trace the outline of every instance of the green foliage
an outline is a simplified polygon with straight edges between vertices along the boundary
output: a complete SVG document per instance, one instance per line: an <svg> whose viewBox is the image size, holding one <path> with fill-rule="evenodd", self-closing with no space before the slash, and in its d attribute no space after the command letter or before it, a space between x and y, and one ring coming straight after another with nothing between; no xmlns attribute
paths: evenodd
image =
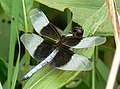
<svg viewBox="0 0 120 89"><path fill-rule="evenodd" d="M92 79L93 75L91 77L91 71L87 72L81 73L81 71L64 71L56 69L47 65L45 66L37 72L29 79L24 82L19 80L23 77L23 76L28 70L29 66L31 69L29 53L26 51L24 55L21 50L20 52L20 48L19 34L21 31L28 32L28 31L32 31L32 27L31 23L29 19L29 12L32 8L37 7L39 7L39 6L45 10L46 14L50 13L49 17L53 18L59 16L59 18L62 18L61 21L65 21L67 22L67 26L65 28L64 33L67 33L71 31L72 20L73 21L78 24L83 26L84 32L84 37L92 35L108 36L113 36L112 23L111 25L110 19L108 15L108 8L107 3L103 0L90 0L92 1L84 0L34 0L36 1L30 0L1 0L0 3L1 4L0 11L0 80L2 85L0 85L0 89L3 85L4 89L14 89L20 84L22 84L23 89L55 89L61 88L62 89L66 89L74 87L72 86L77 86L73 89L91 89L91 83L93 83ZM105 46L100 46L98 52L98 56L99 54L101 59L99 59L99 56L96 57L98 61L95 62L96 66L96 77L95 81L96 85L95 84L96 89L104 89L107 81L109 69L106 65L108 61L106 61L107 59L108 52L114 52L114 48L113 47L114 43L108 41ZM93 56L94 52L94 47L92 48L77 50L72 49L75 53L82 54L90 58ZM54 20L53 21L54 23L58 23ZM120 4L118 4L118 7L120 7ZM51 11L55 11L57 13L55 13ZM65 15L61 14L65 12ZM60 25L61 23L60 22L58 21ZM67 11L65 10L67 7ZM11 23L7 22L11 21ZM16 45L18 42L18 46ZM116 2L120 3L119 1ZM118 9L120 12L119 8ZM67 16L66 18L64 17ZM17 51L14 50L16 49ZM76 81L77 78L77 83Z"/></svg>
<svg viewBox="0 0 120 89"><path fill-rule="evenodd" d="M2 0L1 3L2 8L3 6L4 11L8 16L11 20L11 26L10 39L9 39L10 41L9 48L10 46L9 51L9 57L8 72L8 76L7 83L8 89L14 89L14 88L16 84L16 79L18 75L19 65L19 56L21 55L18 55L18 60L14 71L14 75L13 72L13 66L14 68L13 64L14 60L15 47L17 36L16 37L18 28L21 29L19 25L21 24L19 20L21 17L21 16L25 17L26 16L22 13L21 14L20 11L21 9L21 12L23 12L24 10L24 8L22 9L23 6L21 5L25 5L21 3L23 2L19 0L10 0L12 1L8 0ZM24 31L25 30L25 26L26 28L25 23L26 19L22 18L22 20L23 24L20 26L24 27ZM25 12L26 14L26 10L30 10L30 9L30 5L32 7L32 2L31 0L31 5L30 3L26 3L24 4L29 4L28 8L29 8L29 9L26 8L25 8ZM26 0L27 2L29 1L27 0ZM18 51L20 51L19 49ZM12 81L13 79L13 83Z"/></svg>
<svg viewBox="0 0 120 89"><path fill-rule="evenodd" d="M77 23L81 25L83 25L83 28L88 31L90 28L90 31L94 29L95 30L94 26L97 25L97 26L96 30L97 28L96 34L99 35L103 35L105 36L110 35L108 36L113 35L113 32L111 24L109 18L105 18L108 17L107 5L104 5L103 8L102 8L101 7L104 3L105 3L104 0L96 0L98 1L94 0L90 1L84 0L86 1L80 0L58 0L60 1L56 0L52 1L48 0L35 0L37 1L48 6L52 8L54 8L61 11L64 11L65 8L69 8L72 13L73 13L73 17L72 20ZM90 25L88 26L84 26L85 25ZM102 13L100 13L100 11L102 11ZM100 20L102 21L98 21L98 19ZM101 10L99 11L100 8L101 8ZM98 23L95 22L100 22ZM105 31L104 29L105 29L106 29ZM104 31L103 33L103 29Z"/></svg>
<svg viewBox="0 0 120 89"><path fill-rule="evenodd" d="M0 76L3 76L1 77L0 78L0 80L2 84L4 84L7 78L7 63L6 65L2 58L0 58L0 72L1 70Z"/></svg>
<svg viewBox="0 0 120 89"><path fill-rule="evenodd" d="M6 16L6 14L5 16L2 12L0 15L0 43L1 41L0 46L0 57L4 59L4 61L6 61L7 63L9 51L9 44L10 30L10 26L9 22L8 24L9 20ZM1 8L1 10L2 10L2 9ZM2 35L3 34L5 35Z"/></svg>

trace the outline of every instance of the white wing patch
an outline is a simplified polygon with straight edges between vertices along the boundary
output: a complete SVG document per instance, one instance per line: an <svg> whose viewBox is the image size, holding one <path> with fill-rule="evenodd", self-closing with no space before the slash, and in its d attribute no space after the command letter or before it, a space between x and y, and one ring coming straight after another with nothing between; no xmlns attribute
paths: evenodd
<svg viewBox="0 0 120 89"><path fill-rule="evenodd" d="M34 28L36 31L36 32L40 34L41 31L43 27L47 26L49 23L49 21L43 12L37 8L31 10L29 16L30 14L30 18Z"/></svg>
<svg viewBox="0 0 120 89"><path fill-rule="evenodd" d="M59 67L57 67L58 69L65 70L75 71L79 70L83 71L87 71L92 69L92 62L86 57L81 55L75 54L74 54L68 63L63 66Z"/></svg>
<svg viewBox="0 0 120 89"><path fill-rule="evenodd" d="M25 47L33 58L35 58L33 56L35 51L39 45L43 42L44 39L37 35L32 33L33 34L28 33L24 33L26 34L23 34L20 38Z"/></svg>
<svg viewBox="0 0 120 89"><path fill-rule="evenodd" d="M83 38L76 46L70 47L73 48L86 48L100 45L106 42L106 37L94 36L96 37L89 37Z"/></svg>

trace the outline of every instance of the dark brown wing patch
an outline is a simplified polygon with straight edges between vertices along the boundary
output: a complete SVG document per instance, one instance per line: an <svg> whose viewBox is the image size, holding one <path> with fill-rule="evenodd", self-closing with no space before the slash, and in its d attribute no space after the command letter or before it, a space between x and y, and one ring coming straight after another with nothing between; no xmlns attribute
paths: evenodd
<svg viewBox="0 0 120 89"><path fill-rule="evenodd" d="M54 43L47 41L43 41L43 43L41 43L35 51L34 56L34 58L38 60L39 61L43 61L54 49L53 50Z"/></svg>
<svg viewBox="0 0 120 89"><path fill-rule="evenodd" d="M73 52L69 50L64 47L62 48L61 48L59 52L57 54L53 59L53 61L49 64L56 67L59 67L65 65L71 58L73 54Z"/></svg>
<svg viewBox="0 0 120 89"><path fill-rule="evenodd" d="M41 34L49 37L55 40L59 41L61 36L57 29L53 24L50 23L41 30Z"/></svg>

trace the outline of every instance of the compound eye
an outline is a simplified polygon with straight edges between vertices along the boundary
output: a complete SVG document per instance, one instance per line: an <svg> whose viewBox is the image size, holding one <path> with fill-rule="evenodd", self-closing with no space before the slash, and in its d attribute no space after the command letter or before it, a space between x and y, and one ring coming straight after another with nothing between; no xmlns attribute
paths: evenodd
<svg viewBox="0 0 120 89"><path fill-rule="evenodd" d="M83 31L82 26L78 26L80 27L77 26L75 27L74 28L74 32L78 34L76 35L83 35L84 29Z"/></svg>

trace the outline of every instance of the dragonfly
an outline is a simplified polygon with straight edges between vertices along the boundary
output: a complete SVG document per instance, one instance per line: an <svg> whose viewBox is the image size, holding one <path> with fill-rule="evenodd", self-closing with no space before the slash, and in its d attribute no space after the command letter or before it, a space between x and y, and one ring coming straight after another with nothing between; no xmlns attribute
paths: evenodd
<svg viewBox="0 0 120 89"><path fill-rule="evenodd" d="M51 23L43 12L43 11L37 8L35 8L31 10L29 14L31 21L32 24L37 34L31 33L24 33L20 38L23 44L28 51L31 56L35 59L39 61L39 64L37 65L32 69L24 76L23 80L25 80L29 78L36 72L40 69L47 64L61 70L67 70L71 71L84 70L84 71L93 69L92 68L92 63L89 58L86 57L82 55L76 54L72 51L71 52L70 48L76 49L92 47L100 45L106 42L106 37L99 36L83 37L83 30L81 26L79 28L78 26L74 27L73 32L71 32L67 34L62 34L61 30Z"/></svg>

